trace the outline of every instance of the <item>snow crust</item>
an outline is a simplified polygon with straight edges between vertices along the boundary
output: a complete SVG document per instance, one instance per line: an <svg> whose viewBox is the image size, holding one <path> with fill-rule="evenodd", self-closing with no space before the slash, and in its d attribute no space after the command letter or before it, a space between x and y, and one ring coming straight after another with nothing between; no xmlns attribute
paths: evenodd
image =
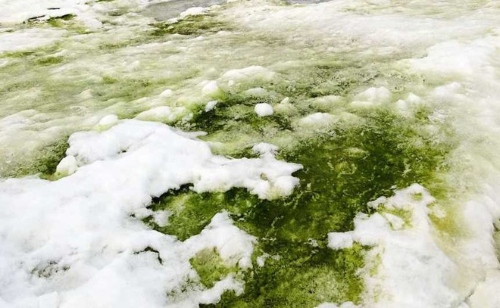
<svg viewBox="0 0 500 308"><path fill-rule="evenodd" d="M227 265L244 269L252 266L251 257L256 239L235 227L226 212L215 215L210 223L201 233L181 242L174 237L151 230L139 219L153 214L147 208L152 198L191 182L194 191L223 191L233 187L243 187L262 198L272 198L291 193L290 188L299 182L291 174L302 166L277 160L270 154L257 159L230 159L212 154L207 144L179 131L174 130L163 124L133 120L124 120L104 132L92 131L75 133L70 138L66 157L58 166L58 171L64 171L68 176L52 182L34 178L4 179L0 183L0 298L3 302L20 307L57 307L198 307L199 303L216 303L225 290L233 290L238 294L242 292L242 283L231 274L207 289L200 284L196 273L191 267L189 261L197 252L207 248L215 248ZM163 213L164 217L154 217L165 222L169 213Z"/></svg>

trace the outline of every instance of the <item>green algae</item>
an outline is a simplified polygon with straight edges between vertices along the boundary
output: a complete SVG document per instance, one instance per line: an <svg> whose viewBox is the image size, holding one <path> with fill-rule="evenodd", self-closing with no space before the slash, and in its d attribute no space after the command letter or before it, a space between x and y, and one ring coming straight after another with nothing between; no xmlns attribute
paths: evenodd
<svg viewBox="0 0 500 308"><path fill-rule="evenodd" d="M225 293L220 302L215 305L208 305L204 307L314 307L323 302L341 302L350 300L358 303L362 286L361 281L357 278L356 273L359 268L363 266L363 247L356 245L352 248L341 251L334 251L328 248L303 248L308 251L309 256L298 259L294 259L294 254L280 255L280 258L267 258L265 266L252 269L245 280L245 293L238 297L231 293ZM293 252L293 248L287 248L289 252Z"/></svg>
<svg viewBox="0 0 500 308"><path fill-rule="evenodd" d="M204 249L197 253L190 261L191 265L197 272L200 278L200 282L207 288L212 288L216 282L220 281L230 274L238 271L237 266L230 266L226 265L218 253L215 249Z"/></svg>
<svg viewBox="0 0 500 308"><path fill-rule="evenodd" d="M214 215L222 210L228 210L238 227L259 238L255 258L262 253L271 254L263 267L257 266L244 274L245 292L240 297L229 291L215 307L312 307L323 302L337 302L352 301L359 304L363 283L357 272L363 265L364 252L369 248L355 244L353 248L334 251L327 247L327 233L334 231L339 232L352 230L354 217L358 212L372 213L367 203L381 196L390 196L394 189L403 188L415 182L422 184L438 195L444 186L436 183L435 174L445 171L444 159L453 146L424 133L421 128L429 123L430 110L423 108L413 113L412 119L403 118L388 108L364 110L349 109L345 102L324 111L347 110L360 117L360 122L349 125L336 125L310 139L302 137L293 125L293 120L319 110L312 100L330 95L350 97L368 86L382 84L394 93L405 93L407 84L423 82L418 76L409 76L382 65L371 65L363 62L330 59L322 61L303 63L290 69L275 69L280 75L278 82L257 80L244 85L247 89L258 86L278 95L261 98L246 96L240 93L225 92L214 98L219 102L215 109L205 113L199 106L192 124L178 123L179 127L210 132L212 140L225 141L239 136L250 139L249 145L259 141L270 141L275 134L296 136L296 143L280 152L280 159L303 164L304 169L295 174L302 182L291 197L275 201L260 200L243 189L235 188L225 192L196 194L187 185L155 199L152 206L154 210L167 209L173 213L166 227L159 227L148 221L158 231L175 235L182 241L200 232L207 226ZM125 104L118 113L121 118L134 116L145 108L132 101L156 92L164 87L192 77L195 71L174 80L140 77L122 77L118 74L102 75L102 80L76 84L62 80L52 84L36 77L24 85L19 81L6 88L5 92L42 84L48 89L41 100L68 101L86 89L93 89L93 97L102 105L123 100ZM200 35L229 29L228 25L207 16L193 16L173 24L159 23L153 25L152 40L171 34ZM203 251L191 260L191 264L198 274L203 285L209 287L235 269L227 268L215 251ZM258 117L252 108L255 104L263 102L273 104L288 96L297 110L293 118L279 113L269 117ZM43 67L58 64L45 55L27 52L12 57L26 58L43 72ZM103 44L98 52L104 53L148 42L150 38L123 42ZM47 171L37 171L48 175L62 156L56 157L47 161ZM252 155L248 147L231 154L237 157ZM407 221L406 212L392 212Z"/></svg>
<svg viewBox="0 0 500 308"><path fill-rule="evenodd" d="M468 235L467 230L464 229L464 224L462 215L459 210L453 202L451 198L445 199L441 198L431 206L432 210L439 206L441 214L438 214L434 211L430 211L429 218L438 235L443 239L447 240L446 239L454 241L459 238L466 238Z"/></svg>
<svg viewBox="0 0 500 308"><path fill-rule="evenodd" d="M228 23L218 20L213 15L209 14L199 15L188 16L174 23L159 22L150 25L155 28L151 33L152 36L163 36L169 34L192 35L198 35L210 33L216 33L220 31L225 31L232 30Z"/></svg>
<svg viewBox="0 0 500 308"><path fill-rule="evenodd" d="M84 25L77 19L75 14L65 14L58 16L53 16L48 18L44 15L32 17L23 22L23 23L20 27L21 29L26 28L59 28L67 30L73 31L78 34L83 34L88 32Z"/></svg>
<svg viewBox="0 0 500 308"><path fill-rule="evenodd" d="M48 145L34 153L32 158L26 160L21 163L17 164L13 161L13 165L6 164L0 171L0 177L20 177L37 174L42 178L51 180L56 178L53 175L59 162L65 157L65 153L69 146L66 136Z"/></svg>
<svg viewBox="0 0 500 308"><path fill-rule="evenodd" d="M63 62L64 61L64 57L58 56L47 56L49 57L44 57L36 60L35 63L39 65L45 66L59 64Z"/></svg>
<svg viewBox="0 0 500 308"><path fill-rule="evenodd" d="M201 232L215 214L223 210L230 211L236 226L259 238L257 247L259 251L278 258L268 258L264 267L256 267L244 276L246 284L245 294L237 297L228 293L217 306L224 307L312 307L324 301L338 302L347 301L359 302L362 286L362 282L356 271L363 266L364 247L355 246L352 250L333 251L327 247L327 233L353 230L353 219L358 212L373 213L368 203L382 196L391 196L395 189L401 189L418 182L438 195L444 184L436 180L437 174L446 171L445 159L455 145L450 138L437 139L421 130L428 124L429 118L421 115L411 119L400 116L390 108L383 108L355 111L363 120L346 126L338 125L312 139L302 140L297 146L281 151L278 158L301 164L305 167L294 175L301 179L301 184L290 197L272 201L259 199L243 189L234 188L226 192L197 194L191 191L188 186L155 199L152 206L153 210L166 209L173 213L167 226L162 228L153 225L159 231L178 236L181 241ZM406 224L410 219L406 211L386 211L402 218ZM442 134L452 134L444 126Z"/></svg>
<svg viewBox="0 0 500 308"><path fill-rule="evenodd" d="M211 134L221 131L225 133L237 131L241 134L250 135L263 135L266 131L274 128L283 132L292 130L291 119L285 115L275 114L271 116L263 117L259 117L254 110L254 106L259 103L271 103L270 99L250 97L246 97L241 95L220 95L217 100L217 107L209 111L199 110L194 110L195 118L189 129L201 130Z"/></svg>
<svg viewBox="0 0 500 308"><path fill-rule="evenodd" d="M47 21L47 23L53 27L63 27L67 25L68 24L67 22L72 20L77 16L73 14L65 14L65 15L54 17L50 17Z"/></svg>

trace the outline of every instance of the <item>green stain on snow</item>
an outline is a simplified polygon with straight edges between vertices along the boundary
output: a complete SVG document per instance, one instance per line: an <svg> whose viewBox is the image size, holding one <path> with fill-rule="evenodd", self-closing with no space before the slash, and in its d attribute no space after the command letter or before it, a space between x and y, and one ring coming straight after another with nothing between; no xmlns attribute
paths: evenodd
<svg viewBox="0 0 500 308"><path fill-rule="evenodd" d="M341 302L350 300L355 302L359 302L359 297L362 290L362 284L355 272L363 265L363 247L356 245L352 248L341 251L334 251L325 247L314 247L302 245L295 246L294 243L281 243L284 245L281 250L280 258L268 258L264 267L255 267L245 278L246 287L245 292L241 297L236 297L229 292L215 307L313 307L323 302Z"/></svg>
<svg viewBox="0 0 500 308"><path fill-rule="evenodd" d="M35 63L41 65L45 66L46 65L53 65L61 63L64 61L64 57L58 56L47 56L49 57L44 57L36 60Z"/></svg>
<svg viewBox="0 0 500 308"><path fill-rule="evenodd" d="M189 190L189 185L178 191L170 192L155 200L152 206L154 210L166 209L172 212L169 225L157 230L178 236L182 240L199 233L209 222L214 215L224 209L230 212L236 225L250 234L258 237L257 250L277 258L268 258L264 267L254 266L253 270L245 274L246 289L242 296L226 295L217 306L252 307L312 307L324 301L339 302L348 301L359 302L363 284L356 271L363 266L364 248L357 246L347 250L333 251L327 247L327 233L334 231L339 232L352 230L354 216L359 212L372 213L367 203L383 196L391 196L394 190L406 187L414 183L420 183L437 195L445 188L435 175L446 171L445 158L454 146L450 138L437 138L423 129L430 121L424 116L409 118L400 116L389 108L383 108L355 111L360 118L358 122L343 125L339 124L311 139L302 140L297 147L281 151L281 159L302 164L304 168L295 174L302 182L290 197L274 201L261 200L242 189L235 188L226 192L197 194ZM407 213L390 212L408 222ZM450 137L451 132L443 127L439 133Z"/></svg>
<svg viewBox="0 0 500 308"><path fill-rule="evenodd" d="M291 146L282 148L279 159L302 164L305 168L295 174L302 182L290 197L273 201L261 200L244 189L234 188L226 192L194 194L187 185L153 200L152 210L166 209L173 213L166 228L149 223L158 231L174 235L183 240L201 232L210 222L213 216L223 210L229 211L237 226L258 238L253 268L241 274L245 284L245 293L239 297L226 292L217 307L313 307L323 302L359 301L364 286L356 271L363 266L364 253L368 248L355 244L351 249L333 250L327 247L327 233L334 231L339 232L352 230L354 216L360 212L370 213L367 203L381 196L390 196L394 189L406 187L413 183L421 183L439 198L445 196L446 186L436 179L436 174L446 171L445 158L455 145L447 141L452 134L443 124L437 136L428 133L430 109L420 108L410 117L403 117L386 105L365 110L350 108L347 103L354 93L368 86L385 86L396 96L405 93L407 84L422 83L421 78L404 74L381 63L372 64L361 61L330 59L315 62L307 59L292 67L278 64L272 69L278 73L278 81L254 80L242 85L246 89L261 87L271 94L263 97L255 97L227 89L212 98L218 101L216 109L205 113L198 104L193 124L180 123L179 127L210 132L210 141L225 141L247 138L249 145L262 141L272 142L286 136L295 140ZM35 51L3 55L14 58L22 58L23 62L8 66L4 76L8 76L0 88L0 96L9 98L14 91L37 87L41 90L39 110L44 111L63 110L62 105L73 101L83 90L92 89L92 99L78 104L90 108L100 108L123 102L118 115L122 118L134 116L146 108L133 100L159 92L167 86L176 85L197 75L196 64L171 78L122 77L119 71L90 80L50 79L47 68L66 60L49 52ZM153 25L154 30L137 41L122 41L102 44L95 56L142 43L152 42L170 34L198 35L230 29L228 25L209 15L186 17L175 24L158 23ZM203 285L209 287L236 269L225 266L216 251L202 251L191 260L191 265L197 271ZM340 122L318 132L310 131L306 133L293 126L293 121L317 111L336 113L348 112L358 117L356 121ZM52 174L68 145L57 144L35 164L15 172L16 176L40 172L45 175ZM254 104L264 102L274 105L287 96L296 110L292 116L278 113L261 119L254 112ZM326 105L325 110L319 110L314 100L329 95L344 96L338 105ZM248 148L233 147L234 157L252 155ZM269 255L263 267L257 266L256 257L264 254ZM392 212L405 220L407 212ZM30 71L33 75L26 76L23 71ZM443 223L443 228L453 228ZM9 76L23 76L17 79Z"/></svg>
<svg viewBox="0 0 500 308"><path fill-rule="evenodd" d="M209 33L215 33L221 31L226 31L232 28L225 22L216 19L214 15L207 14L209 15L200 15L188 16L174 23L159 22L151 25L155 28L151 33L151 35L156 36L163 36L169 34L192 35L199 35Z"/></svg>
<svg viewBox="0 0 500 308"><path fill-rule="evenodd" d="M66 14L61 16L56 17L52 17L47 20L47 23L52 26L55 27L63 27L69 24L67 22L72 20L77 16L73 14Z"/></svg>
<svg viewBox="0 0 500 308"><path fill-rule="evenodd" d="M230 266L226 265L218 253L215 249L204 249L197 253L190 261L191 265L197 272L200 278L200 282L207 288L212 288L215 283L223 279L227 276L232 273L236 273L239 269L235 266Z"/></svg>
<svg viewBox="0 0 500 308"><path fill-rule="evenodd" d="M65 157L65 153L69 146L66 136L57 141L46 146L42 149L37 150L31 157L18 163L14 161L11 166L8 162L4 162L4 164L0 170L0 177L20 177L29 175L38 174L42 178L51 180L56 179L53 175L59 162Z"/></svg>
<svg viewBox="0 0 500 308"><path fill-rule="evenodd" d="M266 98L248 97L240 94L230 95L224 93L216 98L218 102L216 108L206 112L201 109L195 111L195 118L190 128L204 131L210 134L221 132L228 135L232 132L237 132L242 135L261 135L274 128L283 132L291 129L291 119L286 116L278 114L265 117L260 117L255 113L254 108L257 103L272 103L272 98Z"/></svg>

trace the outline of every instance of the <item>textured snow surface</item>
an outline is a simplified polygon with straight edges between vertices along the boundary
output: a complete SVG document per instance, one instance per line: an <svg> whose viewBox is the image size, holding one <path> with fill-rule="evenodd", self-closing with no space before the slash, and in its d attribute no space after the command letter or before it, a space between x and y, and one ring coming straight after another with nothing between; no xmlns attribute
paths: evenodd
<svg viewBox="0 0 500 308"><path fill-rule="evenodd" d="M334 249L350 247L355 242L375 247L369 253L379 256L378 272L374 276L367 278L368 289L375 294L368 295L374 299L379 296L376 307L385 307L389 305L397 307L443 307L452 303L457 304L461 298L459 293L454 291L447 283L457 269L455 265L436 244L433 237L427 207L435 200L420 186L416 184L406 189L398 192L389 199L382 197L369 205L375 208L383 206L387 209L402 209L408 211L411 216L410 223L411 227L407 229L403 227L404 222L398 217L389 213L376 213L372 215L359 214L355 220L355 231L344 233L329 233L329 246ZM380 295L376 293L385 290Z"/></svg>
<svg viewBox="0 0 500 308"><path fill-rule="evenodd" d="M163 124L133 120L126 120L103 132L80 132L71 136L66 157L59 166L73 174L53 182L37 179L8 179L0 182L0 294L2 300L20 307L37 307L48 301L60 307L197 307L199 303L215 303L224 290L242 291L241 283L230 275L207 290L197 283L197 277L188 260L204 248L215 248L226 263L244 268L250 267L255 238L236 228L227 213L218 213L201 233L183 242L150 229L137 218L151 215L146 208L153 197L192 182L194 191L223 191L233 187L244 187L263 198L271 198L290 193L298 180L290 175L301 166L276 160L271 153L258 159L229 159L212 154L207 144ZM184 287L188 290L184 301L172 303L165 295Z"/></svg>
<svg viewBox="0 0 500 308"><path fill-rule="evenodd" d="M372 214L358 213L352 231L328 233L329 248L337 250L360 244L370 248L359 274L366 286L359 303L323 303L318 307L500 307L500 265L498 261L500 205L500 140L500 8L496 1L431 1L339 0L313 5L283 5L261 1L234 1L218 13L236 29L192 35L173 34L166 39L150 38L152 16L159 19L168 17L160 11L175 7L175 16L206 14L207 8L191 8L178 1L151 6L140 16L141 10L158 1L138 0L91 1L75 0L0 0L0 133L2 166L26 156L36 149L77 131L69 139L70 147L56 169L55 182L32 177L0 179L0 306L29 307L196 307L200 304L217 303L225 289L241 295L244 285L237 275L229 274L208 290L188 261L200 251L214 248L227 265L248 270L257 239L237 228L226 211L216 214L202 232L184 241L152 230L140 220L149 216L160 226L168 225L169 212L149 210L151 199L190 183L194 192L225 191L233 187L243 188L265 200L291 195L300 180L291 175L302 166L275 159L278 148L270 143L251 143L245 134L230 136L251 147L260 158L234 159L213 154L208 143L161 123L191 122L197 108L214 113L225 108L222 91L253 100L248 113L266 116L261 122L282 116L290 117L294 130L282 144L293 141L296 132L313 135L355 115L334 112L337 105L347 102L347 110L371 113L372 108L392 108L408 118L417 107L434 108L425 134L447 121L457 133L457 149L447 161L451 173L442 176L460 197L450 199L451 214L436 205L436 198L419 182L370 203ZM324 59L339 61L339 69L355 82L365 77L342 67L344 59L354 68L358 63L373 80L348 93L321 96L298 102L293 87L302 80L287 81L287 69L318 67L325 67ZM460 230L446 236L430 218L453 214L459 218ZM47 19L72 14L79 29L49 26ZM290 97L278 96L270 85L280 85ZM266 136L279 135L277 128L261 127ZM136 120L119 120L113 113L121 113ZM235 110L233 118L241 120L246 111ZM266 267L265 254L257 258L257 265ZM367 63L373 63L374 78ZM205 6L195 0L193 6ZM405 84L392 84L403 79Z"/></svg>
<svg viewBox="0 0 500 308"><path fill-rule="evenodd" d="M64 32L60 30L38 29L28 29L9 33L0 33L0 52L10 52L24 50L39 47L50 44L56 41Z"/></svg>

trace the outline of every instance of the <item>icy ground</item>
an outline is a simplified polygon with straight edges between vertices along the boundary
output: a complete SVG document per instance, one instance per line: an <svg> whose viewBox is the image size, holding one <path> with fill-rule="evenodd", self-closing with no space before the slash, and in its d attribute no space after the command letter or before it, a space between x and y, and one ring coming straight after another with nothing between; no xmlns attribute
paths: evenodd
<svg viewBox="0 0 500 308"><path fill-rule="evenodd" d="M0 257L0 307L482 307L500 307L500 232L500 137L500 5L494 1L396 1L374 0L294 1L261 1L35 0L0 0Z"/></svg>

